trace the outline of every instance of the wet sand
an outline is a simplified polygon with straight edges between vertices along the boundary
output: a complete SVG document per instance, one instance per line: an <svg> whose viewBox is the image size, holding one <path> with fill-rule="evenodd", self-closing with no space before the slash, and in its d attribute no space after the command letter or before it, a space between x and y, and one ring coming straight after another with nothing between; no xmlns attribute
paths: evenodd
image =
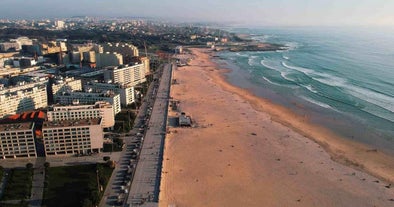
<svg viewBox="0 0 394 207"><path fill-rule="evenodd" d="M189 66L178 68L173 75L179 84L172 85L171 96L180 101L180 109L190 115L196 123L196 128L169 128L169 133L166 138L159 205L163 207L173 204L180 206L389 206L394 205L394 187L389 184L394 182L394 158L361 144L342 139L324 128L308 122L307 118L298 116L287 109L255 96L244 90L228 84L222 76L227 70L221 69L210 60L210 53L203 49L192 49L196 57ZM170 110L169 115L174 116L176 112Z"/></svg>

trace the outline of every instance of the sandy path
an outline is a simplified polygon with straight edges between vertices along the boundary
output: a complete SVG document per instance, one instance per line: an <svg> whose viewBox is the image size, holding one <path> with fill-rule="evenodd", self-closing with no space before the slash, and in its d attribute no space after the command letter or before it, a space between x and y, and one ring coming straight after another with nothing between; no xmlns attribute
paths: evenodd
<svg viewBox="0 0 394 207"><path fill-rule="evenodd" d="M331 160L329 155L323 148L335 153L340 157L344 157L348 151L356 154L363 151L362 159L371 154L372 159L378 159L377 172L388 180L393 179L393 170L390 166L394 159L379 152L366 153L364 146L346 142L336 137L333 145L327 145L327 138L334 135L323 129L303 123L302 117L292 116L286 109L270 104L224 82L216 66L202 50L193 50L197 57L188 67L177 68L174 75L179 84L172 86L171 96L181 101L181 109L192 116L198 126L197 128L170 128L171 132L166 139L160 198L159 206L166 207L170 204L181 206L387 206L394 205L394 187L387 188L388 183L379 180L367 174ZM323 147L307 138L303 135L315 138ZM371 167L365 160L363 168ZM361 159L357 156L346 160ZM388 165L380 163L387 160ZM279 120L282 124L271 120Z"/></svg>

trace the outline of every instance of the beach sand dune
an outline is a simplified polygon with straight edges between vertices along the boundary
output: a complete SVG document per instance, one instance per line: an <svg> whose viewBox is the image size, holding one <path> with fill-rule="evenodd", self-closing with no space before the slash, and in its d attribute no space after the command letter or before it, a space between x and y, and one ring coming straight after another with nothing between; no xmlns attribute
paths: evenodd
<svg viewBox="0 0 394 207"><path fill-rule="evenodd" d="M173 74L179 84L172 85L171 96L180 101L180 109L192 117L197 127L191 128L169 128L170 133L166 136L159 206L166 207L172 204L178 207L187 206L301 206L394 206L394 188L388 184L394 177L393 158L376 151L365 151L368 147L342 140L323 128L313 126L285 109L253 96L244 90L236 88L226 83L222 77L223 70L218 70L218 66L210 61L210 54L204 49L192 49L196 57L189 66L178 68ZM373 172L384 179L379 179L357 169L355 168L373 168ZM356 163L360 159L365 159L364 165ZM332 161L332 157L347 165ZM333 145L328 138L334 136ZM174 116L176 112L170 111L169 116ZM369 154L371 159L366 159ZM352 157L352 153L358 155Z"/></svg>

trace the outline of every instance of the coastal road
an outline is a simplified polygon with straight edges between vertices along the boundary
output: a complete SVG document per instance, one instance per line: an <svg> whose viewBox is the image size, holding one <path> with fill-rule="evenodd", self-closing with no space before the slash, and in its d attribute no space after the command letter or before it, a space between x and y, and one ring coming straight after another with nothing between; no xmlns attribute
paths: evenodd
<svg viewBox="0 0 394 207"><path fill-rule="evenodd" d="M146 95L143 102L138 111L137 117L134 122L134 128L128 133L123 137L125 148L121 152L117 152L116 156L110 155L111 159L117 163L105 190L104 195L99 205L100 207L113 206L123 206L125 198L125 190L128 182L133 176L127 173L131 164L130 162L131 158L131 154L135 153L133 149L138 149L135 144L142 141L140 136L135 136L140 131L139 129L149 117L149 108L153 106L154 99L153 92L158 85L152 83L149 87ZM117 199L123 196L123 199Z"/></svg>
<svg viewBox="0 0 394 207"><path fill-rule="evenodd" d="M156 93L156 99L153 108L147 131L146 132L135 174L131 186L126 205L133 206L158 206L158 197L160 189L161 172L163 155L164 139L166 134L167 114L172 71L173 65L168 64L163 67L163 73L161 77L159 88L153 93Z"/></svg>

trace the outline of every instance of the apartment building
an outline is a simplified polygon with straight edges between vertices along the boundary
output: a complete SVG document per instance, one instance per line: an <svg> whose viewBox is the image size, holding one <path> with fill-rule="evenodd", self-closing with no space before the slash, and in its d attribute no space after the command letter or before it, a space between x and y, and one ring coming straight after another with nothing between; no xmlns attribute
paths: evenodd
<svg viewBox="0 0 394 207"><path fill-rule="evenodd" d="M71 93L64 93L60 95L58 95L56 101L60 104L65 105L86 104L93 104L99 101L104 101L109 103L112 105L113 109L115 115L119 113L121 110L121 106L120 95L110 91L100 92L91 92L93 91L85 92L79 91L75 91Z"/></svg>
<svg viewBox="0 0 394 207"><path fill-rule="evenodd" d="M23 82L16 86L5 88L0 88L0 117L5 117L3 116L19 113L30 110L38 109L47 107L47 79L42 79L36 82L26 83Z"/></svg>
<svg viewBox="0 0 394 207"><path fill-rule="evenodd" d="M114 113L113 108L111 104L107 102L97 102L93 105L78 105L62 106L56 105L48 109L47 113L47 117L48 121L58 121L71 120L90 119L94 119L101 118L101 124L102 128L109 128L114 126L115 122Z"/></svg>
<svg viewBox="0 0 394 207"><path fill-rule="evenodd" d="M99 68L104 68L110 66L118 66L123 65L123 56L120 54L116 53L112 53L106 52L108 53L96 53L96 67Z"/></svg>
<svg viewBox="0 0 394 207"><path fill-rule="evenodd" d="M146 81L145 75L145 68L144 64L137 64L133 65L127 65L120 67L116 67L107 69L104 73L104 81L107 82L117 83L124 84L134 84L134 86L138 84L142 83Z"/></svg>
<svg viewBox="0 0 394 207"><path fill-rule="evenodd" d="M91 89L94 91L112 91L117 94L120 94L121 106L126 106L135 102L135 92L134 85L132 84L122 84L104 83L92 82L88 82L88 83L84 85L84 89L87 90Z"/></svg>
<svg viewBox="0 0 394 207"><path fill-rule="evenodd" d="M103 45L104 52L115 53L121 54L124 57L123 62L127 63L131 62L129 61L132 57L136 56L139 56L139 53L138 48L131 44L125 43L107 43Z"/></svg>
<svg viewBox="0 0 394 207"><path fill-rule="evenodd" d="M26 122L22 123L14 123L0 124L0 159L18 158L25 157L29 158L30 157L37 157L35 144L34 137L34 130L35 126L34 122Z"/></svg>
<svg viewBox="0 0 394 207"><path fill-rule="evenodd" d="M53 99L55 101L57 100L57 96L62 94L65 93L70 93L73 91L81 91L82 89L82 84L81 80L77 79L75 79L72 77L68 77L66 78L59 78L55 80L54 81L51 87L52 91Z"/></svg>
<svg viewBox="0 0 394 207"><path fill-rule="evenodd" d="M63 155L88 154L94 152L100 152L103 147L103 132L101 126L101 119L87 119L85 120L69 120L49 122L44 122L42 132L43 130L43 139L45 151L45 156Z"/></svg>

